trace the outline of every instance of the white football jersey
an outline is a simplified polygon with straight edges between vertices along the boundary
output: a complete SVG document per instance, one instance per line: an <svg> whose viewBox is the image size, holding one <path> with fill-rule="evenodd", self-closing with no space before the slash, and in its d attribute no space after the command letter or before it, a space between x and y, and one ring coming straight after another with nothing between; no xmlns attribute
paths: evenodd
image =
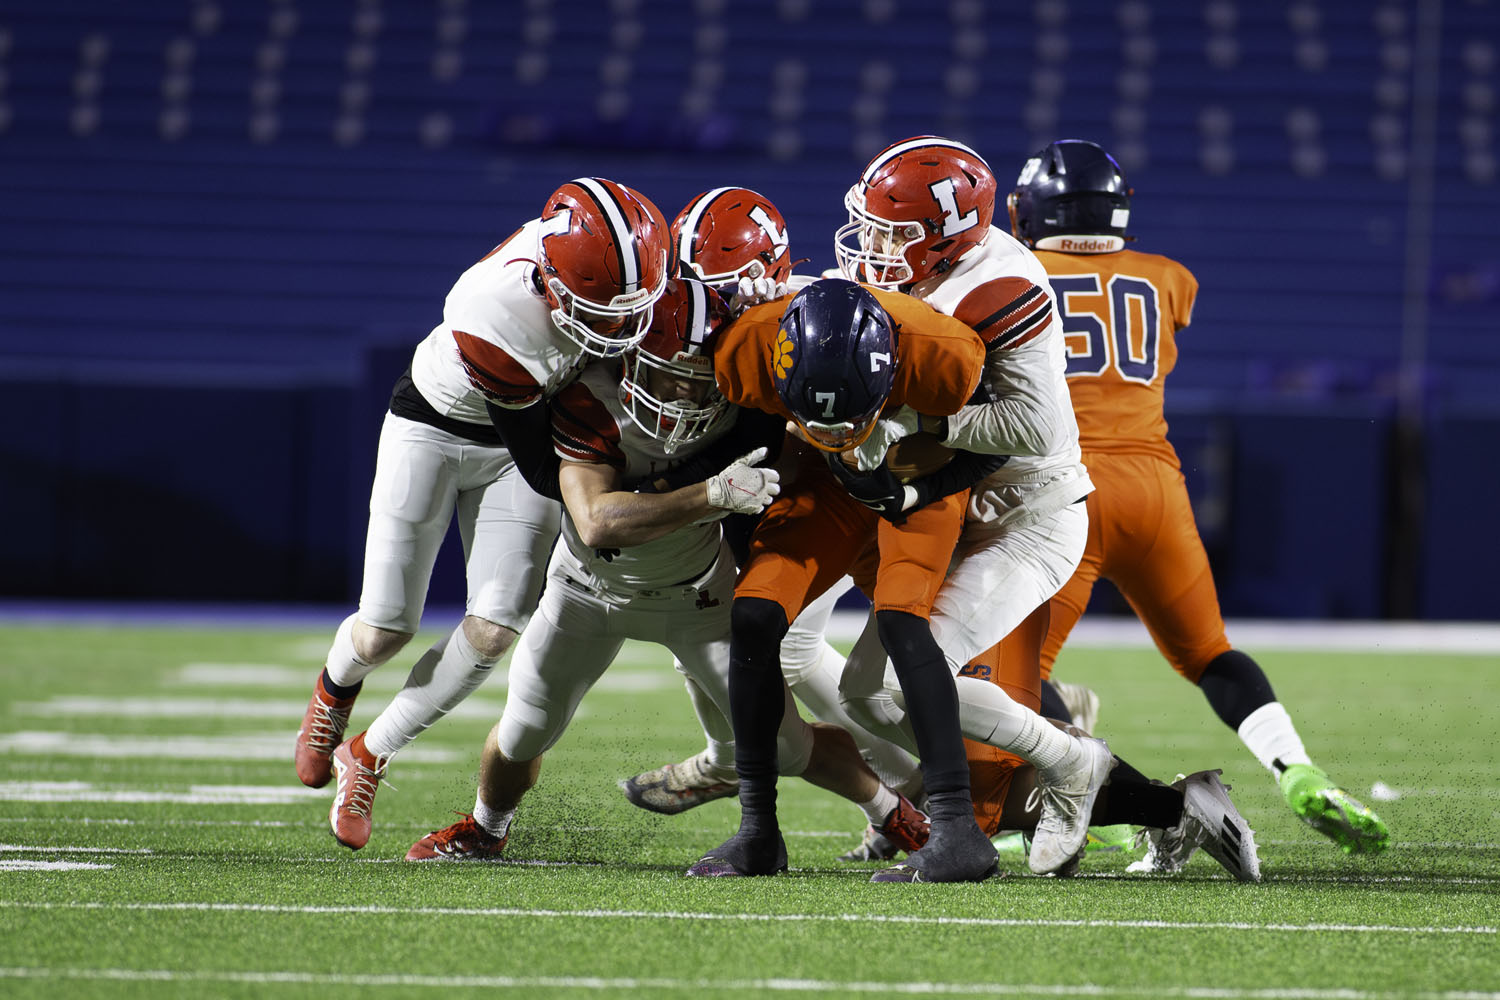
<svg viewBox="0 0 1500 1000"><path fill-rule="evenodd" d="M536 265L539 220L532 220L461 275L446 297L443 319L417 347L412 363L412 380L419 392L440 415L467 422L489 424L486 400L506 408L524 407L552 395L575 377L586 359L579 346L555 327L547 300L533 288L532 278Z"/></svg>
<svg viewBox="0 0 1500 1000"><path fill-rule="evenodd" d="M554 446L564 461L615 465L621 472L624 484L660 476L695 456L734 425L733 410L699 439L681 445L668 457L659 441L644 432L629 415L619 393L618 362L606 361L587 366L578 380L566 388L552 402ZM593 578L583 582L622 594L681 586L705 574L714 564L720 553L720 527L717 520L684 526L659 539L621 549L597 550L584 544L566 508L561 535L567 555L553 560Z"/></svg>
<svg viewBox="0 0 1500 1000"><path fill-rule="evenodd" d="M1024 504L1051 507L1078 499L1093 489L1081 462L1079 435L1066 380L1066 358L1062 326L1044 267L1031 251L1008 234L993 226L986 241L949 271L915 284L909 292L939 311L959 319L975 329L989 347L981 382L993 397L990 403L969 406L949 419L948 445L994 454L1010 454L1010 460L984 483L985 487L1007 484L1053 484L1044 496L1028 496ZM988 521L998 514L984 508L983 488L975 488L970 513Z"/></svg>

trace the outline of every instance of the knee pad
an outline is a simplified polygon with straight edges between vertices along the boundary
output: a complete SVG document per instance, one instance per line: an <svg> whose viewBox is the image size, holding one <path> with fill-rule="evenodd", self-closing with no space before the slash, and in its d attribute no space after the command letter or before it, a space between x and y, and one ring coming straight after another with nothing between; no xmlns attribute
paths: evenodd
<svg viewBox="0 0 1500 1000"><path fill-rule="evenodd" d="M736 645L752 655L779 656L779 647L789 628L785 612L780 605L767 599L752 597L735 598L731 607L731 631Z"/></svg>

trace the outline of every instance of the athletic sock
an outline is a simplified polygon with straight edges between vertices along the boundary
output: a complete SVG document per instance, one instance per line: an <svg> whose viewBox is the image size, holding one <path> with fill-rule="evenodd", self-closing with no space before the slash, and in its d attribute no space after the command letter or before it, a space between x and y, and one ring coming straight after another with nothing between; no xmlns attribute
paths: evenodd
<svg viewBox="0 0 1500 1000"><path fill-rule="evenodd" d="M478 825L493 836L500 838L507 836L509 827L516 812L515 808L502 810L494 809L486 805L481 797L476 796L476 800L473 812L473 817Z"/></svg>
<svg viewBox="0 0 1500 1000"><path fill-rule="evenodd" d="M372 751L385 756L393 755L411 743L427 728L443 717L487 679L499 657L481 655L466 638L461 624L442 640L426 651L413 667L404 686L368 728L368 741Z"/></svg>
<svg viewBox="0 0 1500 1000"><path fill-rule="evenodd" d="M879 828L884 824L886 818L898 805L899 801L896 792L882 784L873 799L858 804L864 813L870 825Z"/></svg>
<svg viewBox="0 0 1500 1000"><path fill-rule="evenodd" d="M1232 648L1211 660L1200 675L1198 685L1215 712L1230 729L1239 730L1246 718L1263 706L1277 700L1268 678L1257 662L1245 653Z"/></svg>
<svg viewBox="0 0 1500 1000"><path fill-rule="evenodd" d="M322 685L325 692L332 697L339 700L348 700L357 696L362 687L362 680L347 686L338 685L331 679L325 666L321 676Z"/></svg>
<svg viewBox="0 0 1500 1000"><path fill-rule="evenodd" d="M1278 778L1287 766L1295 764L1312 764L1287 710L1278 702L1272 702L1254 710L1238 728L1238 735L1259 761Z"/></svg>
<svg viewBox="0 0 1500 1000"><path fill-rule="evenodd" d="M379 665L358 657L352 639L352 629L357 619L357 614L351 614L339 626L325 661L324 677L329 693L334 693L328 682L341 689L355 687Z"/></svg>
<svg viewBox="0 0 1500 1000"><path fill-rule="evenodd" d="M1089 822L1089 826L1105 826L1123 823L1164 829L1178 824L1182 817L1184 797L1180 790L1151 780L1126 762L1117 758L1117 763L1094 805Z"/></svg>

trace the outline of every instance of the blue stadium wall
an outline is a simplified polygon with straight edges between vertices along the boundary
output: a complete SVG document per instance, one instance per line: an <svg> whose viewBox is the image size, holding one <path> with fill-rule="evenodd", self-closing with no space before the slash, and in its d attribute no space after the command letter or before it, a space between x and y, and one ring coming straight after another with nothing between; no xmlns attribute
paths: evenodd
<svg viewBox="0 0 1500 1000"><path fill-rule="evenodd" d="M0 593L6 596L348 602L356 594L374 445L386 393L416 342L435 324L452 278L538 210L548 192L574 175L606 175L644 190L669 214L700 190L728 183L758 188L781 206L805 271L829 267L843 193L866 159L890 140L931 131L964 139L985 153L1006 187L1026 155L1053 137L1092 137L1119 155L1136 190L1132 227L1140 248L1182 259L1203 287L1168 393L1168 412L1228 614L1246 616L1500 618L1488 572L1500 555L1487 515L1499 476L1490 457L1500 434L1500 248L1495 126L1500 10L1485 2L1049 2L671 2L191 0L137 4L12 0L0 7L0 389L7 404L0 444ZM460 600L461 578L452 544L440 561L432 601Z"/></svg>

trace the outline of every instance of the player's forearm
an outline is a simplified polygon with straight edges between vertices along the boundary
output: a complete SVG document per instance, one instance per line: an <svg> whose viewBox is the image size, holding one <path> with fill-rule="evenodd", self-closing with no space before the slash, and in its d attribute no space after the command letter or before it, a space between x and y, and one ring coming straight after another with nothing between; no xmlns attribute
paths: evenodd
<svg viewBox="0 0 1500 1000"><path fill-rule="evenodd" d="M700 482L666 493L638 493L615 491L599 494L589 503L586 511L570 511L582 541L588 546L598 548L624 548L649 542L665 536L679 528L710 515L715 510L708 503L706 485Z"/></svg>
<svg viewBox="0 0 1500 1000"><path fill-rule="evenodd" d="M967 406L948 418L948 433L943 443L952 448L992 455L1023 455L1038 456L1048 454L1064 429L1063 416L1052 393L1037 393L1027 386L1007 386L1005 396L986 403Z"/></svg>

